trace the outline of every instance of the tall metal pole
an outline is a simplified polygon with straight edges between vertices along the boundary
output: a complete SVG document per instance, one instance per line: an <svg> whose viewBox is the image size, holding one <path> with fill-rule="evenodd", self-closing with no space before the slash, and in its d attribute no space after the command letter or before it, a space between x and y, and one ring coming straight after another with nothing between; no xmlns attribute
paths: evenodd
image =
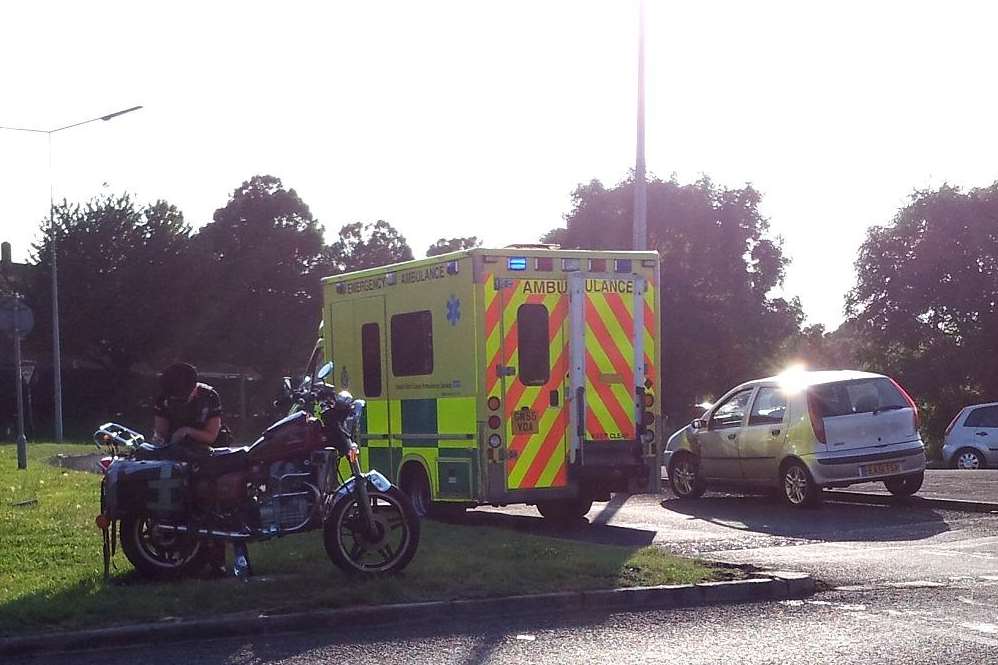
<svg viewBox="0 0 998 665"><path fill-rule="evenodd" d="M647 248L647 207L646 184L645 149L645 73L644 69L645 53L645 0L639 0L638 72L637 89L637 137L634 191L634 208L632 249L637 250L643 250Z"/></svg>
<svg viewBox="0 0 998 665"><path fill-rule="evenodd" d="M53 356L55 441L61 443L63 439L63 421L61 367L61 344L59 314L59 304L57 266L57 233L54 221L54 177L52 169L52 132L48 132L48 139L50 196L50 218L51 284L52 312Z"/></svg>
<svg viewBox="0 0 998 665"><path fill-rule="evenodd" d="M14 358L16 381L17 423L18 428L17 447L17 459L18 469L23 470L27 468L26 439L24 428L23 389L21 371L22 364L19 323L20 319L18 310L20 302L19 296L15 295L14 306L14 322L12 333L14 340Z"/></svg>

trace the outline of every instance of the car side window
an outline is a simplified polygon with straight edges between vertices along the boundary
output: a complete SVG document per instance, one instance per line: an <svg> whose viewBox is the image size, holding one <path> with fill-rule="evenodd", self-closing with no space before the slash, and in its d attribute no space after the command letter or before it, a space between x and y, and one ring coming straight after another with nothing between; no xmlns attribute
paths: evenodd
<svg viewBox="0 0 998 665"><path fill-rule="evenodd" d="M710 430L741 427L750 397L752 393L752 388L736 393L723 403L716 409L711 417L709 425Z"/></svg>
<svg viewBox="0 0 998 665"><path fill-rule="evenodd" d="M967 416L964 426L972 428L976 427L983 428L998 428L998 406L993 406L989 407L982 407L976 409Z"/></svg>
<svg viewBox="0 0 998 665"><path fill-rule="evenodd" d="M768 425L779 424L783 422L787 406L787 400L783 392L776 387L761 387L757 392L750 415L748 425Z"/></svg>

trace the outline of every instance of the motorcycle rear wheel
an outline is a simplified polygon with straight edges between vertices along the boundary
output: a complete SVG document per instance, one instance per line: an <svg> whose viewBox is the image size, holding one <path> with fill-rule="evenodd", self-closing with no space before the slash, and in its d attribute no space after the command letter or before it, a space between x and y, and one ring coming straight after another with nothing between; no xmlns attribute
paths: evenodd
<svg viewBox="0 0 998 665"><path fill-rule="evenodd" d="M335 503L324 523L324 544L328 555L333 562L347 574L369 576L392 574L402 570L413 558L417 550L420 536L420 522L409 497L395 486L385 492L368 487L376 531L374 535L365 533L358 500L355 494L351 494Z"/></svg>
<svg viewBox="0 0 998 665"><path fill-rule="evenodd" d="M161 532L156 529L156 521L146 514L122 518L120 525L120 536L121 548L126 558L143 577L154 579L172 579L193 573L203 566L207 559L208 550L200 540L186 534Z"/></svg>

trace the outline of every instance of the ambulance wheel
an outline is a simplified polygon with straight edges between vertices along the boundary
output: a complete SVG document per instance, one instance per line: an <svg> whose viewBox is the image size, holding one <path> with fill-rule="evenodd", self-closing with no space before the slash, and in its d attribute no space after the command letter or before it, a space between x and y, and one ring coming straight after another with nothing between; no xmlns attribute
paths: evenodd
<svg viewBox="0 0 998 665"><path fill-rule="evenodd" d="M207 560L209 549L202 541L187 534L161 531L157 527L157 522L145 514L121 519L120 527L120 540L123 553L139 574L145 577L155 579L172 579L196 572Z"/></svg>
<svg viewBox="0 0 998 665"><path fill-rule="evenodd" d="M416 463L411 463L404 468L400 481L401 489L410 499L416 515L421 519L429 517L433 506L432 497L429 481L424 470Z"/></svg>
<svg viewBox="0 0 998 665"><path fill-rule="evenodd" d="M579 521L592 509L593 498L583 497L577 497L570 499L561 499L538 502L535 507L545 519L558 523L569 523Z"/></svg>

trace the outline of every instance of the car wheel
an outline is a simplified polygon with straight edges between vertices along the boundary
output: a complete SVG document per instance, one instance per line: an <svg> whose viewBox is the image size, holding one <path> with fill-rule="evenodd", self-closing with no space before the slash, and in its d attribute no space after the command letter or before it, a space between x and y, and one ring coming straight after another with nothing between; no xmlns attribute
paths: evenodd
<svg viewBox="0 0 998 665"><path fill-rule="evenodd" d="M814 481L809 471L800 461L790 461L783 466L780 477L780 485L784 501L791 506L800 508L817 506L821 500L821 489Z"/></svg>
<svg viewBox="0 0 998 665"><path fill-rule="evenodd" d="M690 453L681 453L673 456L668 468L668 477L670 486L674 494L680 499L693 499L702 496L706 488L705 483L699 474L698 460Z"/></svg>
<svg viewBox="0 0 998 665"><path fill-rule="evenodd" d="M965 448L958 451L954 458L954 468L968 470L984 469L986 466L984 459L980 452L971 448Z"/></svg>
<svg viewBox="0 0 998 665"><path fill-rule="evenodd" d="M898 496L910 496L917 492L922 485L924 478L924 471L918 473L890 478L884 481L885 488L892 494Z"/></svg>

